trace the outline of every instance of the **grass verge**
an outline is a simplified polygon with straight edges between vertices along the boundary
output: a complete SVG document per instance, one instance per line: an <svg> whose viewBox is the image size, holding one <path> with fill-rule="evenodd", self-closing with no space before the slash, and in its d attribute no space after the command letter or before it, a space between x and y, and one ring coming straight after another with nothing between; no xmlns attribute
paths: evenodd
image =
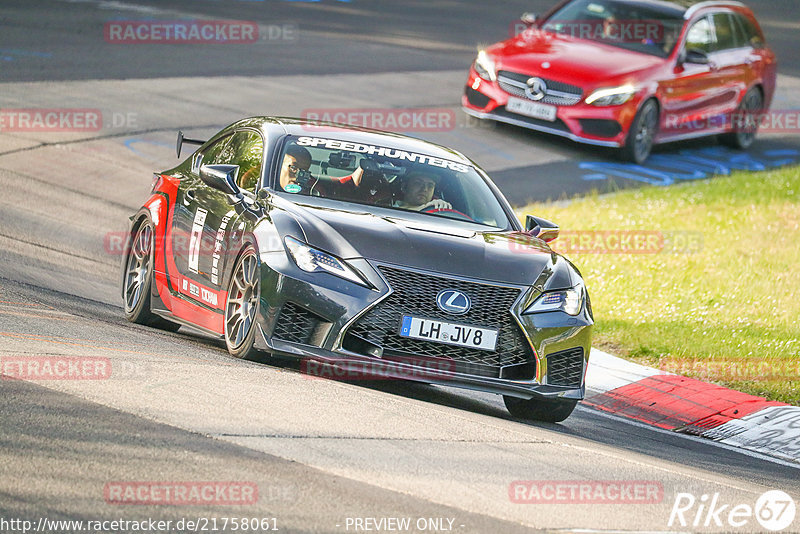
<svg viewBox="0 0 800 534"><path fill-rule="evenodd" d="M767 172L746 172L664 188L650 187L601 196L596 195L564 203L530 204L518 214L533 214L558 222L563 234L551 245L581 269L591 296L595 318L594 345L640 363L719 384L770 399L800 405L800 168L789 167Z"/></svg>

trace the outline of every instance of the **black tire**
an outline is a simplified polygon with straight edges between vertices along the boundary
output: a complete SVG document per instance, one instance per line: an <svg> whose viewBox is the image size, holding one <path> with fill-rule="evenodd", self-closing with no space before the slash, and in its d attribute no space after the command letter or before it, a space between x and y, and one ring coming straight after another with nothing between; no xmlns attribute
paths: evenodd
<svg viewBox="0 0 800 534"><path fill-rule="evenodd" d="M649 99L642 106L637 113L631 125L625 144L620 150L620 155L624 160L640 164L644 163L649 156L653 146L655 136L658 132L659 118L659 107L657 103L654 99Z"/></svg>
<svg viewBox="0 0 800 534"><path fill-rule="evenodd" d="M746 150L754 143L758 128L758 120L751 124L747 117L763 112L763 97L761 91L757 88L752 88L745 95L737 109L733 119L733 123L734 131L719 136L719 141L723 144L730 147L741 150Z"/></svg>
<svg viewBox="0 0 800 534"><path fill-rule="evenodd" d="M255 355L254 342L257 329L256 320L260 303L260 269L256 252L252 246L248 245L239 256L230 277L224 313L224 336L227 349L232 356L243 359L250 359Z"/></svg>
<svg viewBox="0 0 800 534"><path fill-rule="evenodd" d="M151 312L151 290L153 274L154 238L154 232L152 224L148 219L144 219L138 226L132 234L133 238L129 240L125 250L122 289L122 293L124 304L124 312L127 320L134 323L158 328L173 332L179 329L180 325L164 319Z"/></svg>
<svg viewBox="0 0 800 534"><path fill-rule="evenodd" d="M568 418L576 406L579 401L571 399L547 399L534 397L534 398L527 400L511 396L504 395L503 398L507 409L512 416L522 419L553 423L561 422Z"/></svg>

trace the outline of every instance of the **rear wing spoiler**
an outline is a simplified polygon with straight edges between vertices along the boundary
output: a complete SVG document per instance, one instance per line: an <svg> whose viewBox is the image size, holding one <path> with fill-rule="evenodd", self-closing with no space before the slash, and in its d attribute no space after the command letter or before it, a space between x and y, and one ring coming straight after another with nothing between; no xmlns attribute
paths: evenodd
<svg viewBox="0 0 800 534"><path fill-rule="evenodd" d="M203 145L206 141L194 139L185 138L182 131L179 130L177 140L176 152L178 158L180 157L183 143L198 145Z"/></svg>

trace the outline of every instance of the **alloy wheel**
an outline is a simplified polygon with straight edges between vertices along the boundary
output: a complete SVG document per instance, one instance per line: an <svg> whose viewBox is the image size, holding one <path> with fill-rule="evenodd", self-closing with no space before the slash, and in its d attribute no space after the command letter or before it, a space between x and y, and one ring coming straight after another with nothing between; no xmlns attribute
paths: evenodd
<svg viewBox="0 0 800 534"><path fill-rule="evenodd" d="M227 299L225 313L225 334L228 345L231 349L239 348L246 340L254 324L259 302L259 288L258 265L256 255L252 249L248 249L240 259L232 277Z"/></svg>
<svg viewBox="0 0 800 534"><path fill-rule="evenodd" d="M133 311L139 303L142 297L142 290L145 284L150 266L150 262L153 232L152 227L149 223L143 223L139 228L131 246L126 264L125 281L125 304L127 313Z"/></svg>

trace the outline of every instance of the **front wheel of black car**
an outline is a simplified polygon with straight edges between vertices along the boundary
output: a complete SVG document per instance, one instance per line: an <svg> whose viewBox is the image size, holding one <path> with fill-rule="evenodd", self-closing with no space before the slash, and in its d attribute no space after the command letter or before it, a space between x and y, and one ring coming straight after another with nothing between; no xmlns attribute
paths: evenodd
<svg viewBox="0 0 800 534"><path fill-rule="evenodd" d="M639 164L644 163L650 155L658 129L659 117L659 110L658 105L655 100L651 99L644 103L637 113L631 125L625 145L621 149L621 155L623 159Z"/></svg>
<svg viewBox="0 0 800 534"><path fill-rule="evenodd" d="M133 238L126 247L125 266L123 284L124 309L127 320L135 323L159 328L170 331L177 331L180 325L166 320L156 315L151 312L151 286L153 279L153 264L154 232L152 224L149 220L144 220L137 228Z"/></svg>
<svg viewBox="0 0 800 534"><path fill-rule="evenodd" d="M553 423L561 422L568 418L576 406L579 401L572 399L545 399L535 397L527 400L511 396L503 395L504 402L508 410L513 416L518 418Z"/></svg>
<svg viewBox="0 0 800 534"><path fill-rule="evenodd" d="M256 319L260 298L260 281L258 260L255 250L252 246L248 246L238 259L229 281L224 320L224 332L227 349L232 356L244 359L248 358L254 351L254 345L256 330Z"/></svg>
<svg viewBox="0 0 800 534"><path fill-rule="evenodd" d="M753 88L746 93L733 118L733 123L734 131L719 136L720 142L735 149L745 150L749 148L755 140L758 128L759 119L758 114L763 111L763 100L761 92L758 88Z"/></svg>

